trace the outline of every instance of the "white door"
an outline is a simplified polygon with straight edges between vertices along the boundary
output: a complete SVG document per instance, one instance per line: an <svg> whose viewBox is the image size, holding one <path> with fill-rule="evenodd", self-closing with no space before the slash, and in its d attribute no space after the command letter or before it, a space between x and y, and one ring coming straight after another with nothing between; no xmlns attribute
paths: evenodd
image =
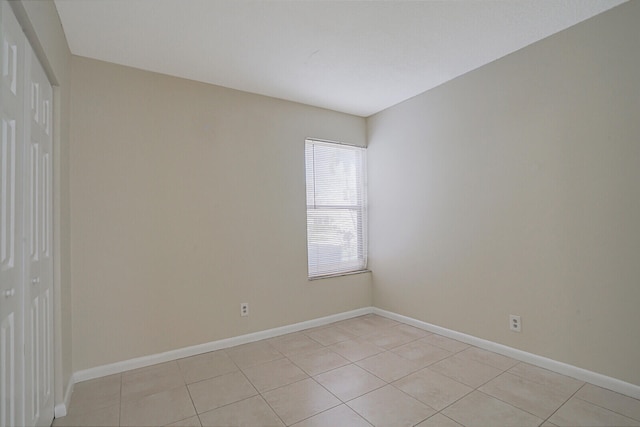
<svg viewBox="0 0 640 427"><path fill-rule="evenodd" d="M41 66L28 43L7 1L0 0L0 69L1 73L0 104L0 348L0 427L19 426L49 426L53 419L53 374L52 305L53 301L52 224L52 89Z"/></svg>
<svg viewBox="0 0 640 427"><path fill-rule="evenodd" d="M24 425L23 410L24 379L23 374L23 306L24 302L23 257L23 184L24 114L24 35L7 2L2 1L0 11L1 25L0 68L1 72L0 107L1 122L0 175L0 427Z"/></svg>
<svg viewBox="0 0 640 427"><path fill-rule="evenodd" d="M53 336L53 293L52 230L52 128L51 124L52 90L44 71L29 45L26 45L26 107L25 139L26 143L25 156L24 184L26 190L24 199L25 225L24 229L26 255L25 262L25 316L24 320L25 334L25 407L26 424L32 426L50 426L54 413L53 390Z"/></svg>

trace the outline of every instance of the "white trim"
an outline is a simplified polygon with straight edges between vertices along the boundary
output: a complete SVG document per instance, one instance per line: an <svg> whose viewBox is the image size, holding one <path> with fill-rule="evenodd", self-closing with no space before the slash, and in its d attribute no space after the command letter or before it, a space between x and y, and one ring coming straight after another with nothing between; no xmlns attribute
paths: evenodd
<svg viewBox="0 0 640 427"><path fill-rule="evenodd" d="M364 269L360 270L352 271L326 275L314 276L308 277L308 281L312 281L325 279L339 277L354 275L367 273L371 273L372 271L368 269Z"/></svg>
<svg viewBox="0 0 640 427"><path fill-rule="evenodd" d="M448 329L395 313L373 307L373 313L384 317L402 322L412 326L448 337L487 350L507 356L520 361L524 362L584 381L640 400L640 386L636 385L611 377L581 368L551 359L490 341L466 334Z"/></svg>
<svg viewBox="0 0 640 427"><path fill-rule="evenodd" d="M332 145L342 145L350 147L361 148L367 148L366 146L362 146L351 143L329 140L316 138L308 137L306 139L305 137L305 142L317 143L331 146Z"/></svg>
<svg viewBox="0 0 640 427"><path fill-rule="evenodd" d="M67 415L67 410L69 406L72 393L74 388L75 380L75 375L71 375L65 393L63 402L54 406L54 418L59 418L63 417Z"/></svg>
<svg viewBox="0 0 640 427"><path fill-rule="evenodd" d="M534 365L615 391L640 400L640 386L541 356L428 323L392 312L373 307L365 307L354 310L298 323L188 347L157 354L136 358L75 372L70 379L65 395L64 403L55 406L55 417L58 418L66 415L74 385L76 383L151 365L222 349L320 326L355 317L372 313L454 339Z"/></svg>
<svg viewBox="0 0 640 427"><path fill-rule="evenodd" d="M209 352L278 336L332 323L338 321L372 313L373 307L366 307L298 323L220 340L146 356L136 358L83 370L75 372L72 378L73 383L80 382L143 367Z"/></svg>

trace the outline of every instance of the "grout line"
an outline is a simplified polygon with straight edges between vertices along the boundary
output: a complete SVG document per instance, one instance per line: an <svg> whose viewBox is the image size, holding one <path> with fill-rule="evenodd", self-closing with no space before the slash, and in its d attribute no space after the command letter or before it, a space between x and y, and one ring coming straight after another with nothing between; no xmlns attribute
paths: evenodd
<svg viewBox="0 0 640 427"><path fill-rule="evenodd" d="M567 402L573 398L579 391L579 390L583 388L587 383L585 383L573 393L550 415L544 420L543 424L546 422L550 422L549 420L556 414L563 406L567 404Z"/></svg>
<svg viewBox="0 0 640 427"><path fill-rule="evenodd" d="M506 371L507 372L520 378L530 381L539 385L553 387L549 385L543 381L537 381L535 378L514 372L511 370L520 365L527 365L540 370L547 372L547 373L581 383L579 387L575 390L578 390L586 384L590 384L590 383L562 374L555 372L545 368L539 367L523 361L519 361L519 363L513 366L513 367Z"/></svg>
<svg viewBox="0 0 640 427"><path fill-rule="evenodd" d="M634 421L639 421L640 423L640 420L639 420L628 415L623 414L617 411L612 409L590 401L580 397L576 396L576 399L580 400L586 403L596 406L600 408L619 415ZM620 395L626 397L633 399L633 398L630 397L625 395ZM583 387L587 385L590 383L585 383ZM575 393L577 394L580 389ZM621 393L613 392L619 394Z"/></svg>
<svg viewBox="0 0 640 427"><path fill-rule="evenodd" d="M448 419L457 424L461 425L463 425L459 423L450 417L446 415L441 413L440 411L439 413L440 415Z"/></svg>
<svg viewBox="0 0 640 427"><path fill-rule="evenodd" d="M456 403L469 395L475 391L477 390L475 389L470 389L472 390L468 392L451 402L437 412L448 418L451 418L441 412L450 407Z"/></svg>
<svg viewBox="0 0 640 427"><path fill-rule="evenodd" d="M507 371L504 372L488 382L484 384L477 389L476 390L496 399L501 401L514 407L530 414L536 417L544 420L543 423L548 421L548 419L573 397L586 383L582 386L577 389L571 396L562 402L552 413L549 417L545 419L538 415L533 413L526 409L520 407L510 402L506 401L499 397L489 394L489 393L478 389L501 376L507 374L515 376L523 380L528 381L541 386L555 390L554 387L543 384L533 381L528 378L519 376ZM608 409L607 407L602 409Z"/></svg>
<svg viewBox="0 0 640 427"><path fill-rule="evenodd" d="M121 426L122 422L122 415L123 403L122 398L123 380L123 376L121 372L120 374L118 374L120 378L119 397L119 403L118 422L118 426Z"/></svg>
<svg viewBox="0 0 640 427"><path fill-rule="evenodd" d="M189 388L189 384L186 384L186 378L184 377L184 373L180 370L182 376L185 383L185 386L190 399L192 404L192 406L200 424L201 426L202 424L202 422L199 417L199 414Z"/></svg>
<svg viewBox="0 0 640 427"><path fill-rule="evenodd" d="M339 403L316 414L310 415L310 416L298 421L296 421L292 424L295 424L316 416L345 404L339 397L334 394L320 383L312 377L308 378L312 380L313 380L317 385L321 387L330 394L337 399Z"/></svg>
<svg viewBox="0 0 640 427"><path fill-rule="evenodd" d="M524 412L542 420L542 425L546 421L545 418L544 418L539 415L533 413L523 408L519 407L512 403L506 401L498 397L492 395L478 388L479 389L473 390L485 395L486 396L495 399L516 409L522 412Z"/></svg>

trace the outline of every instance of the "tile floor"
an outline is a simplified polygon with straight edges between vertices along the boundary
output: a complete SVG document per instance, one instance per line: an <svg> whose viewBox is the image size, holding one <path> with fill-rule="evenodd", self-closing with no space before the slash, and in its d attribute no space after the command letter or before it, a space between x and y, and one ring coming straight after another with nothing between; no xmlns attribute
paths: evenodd
<svg viewBox="0 0 640 427"><path fill-rule="evenodd" d="M640 401L617 393L375 315L367 315L316 328L76 384L67 416L54 421L54 426L328 426L417 426L421 427L500 426L640 426Z"/></svg>

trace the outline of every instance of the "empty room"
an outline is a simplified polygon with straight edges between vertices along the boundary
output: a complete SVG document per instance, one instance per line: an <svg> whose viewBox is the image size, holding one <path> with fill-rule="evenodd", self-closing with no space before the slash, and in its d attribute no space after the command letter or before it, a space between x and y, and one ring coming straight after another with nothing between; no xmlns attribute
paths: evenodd
<svg viewBox="0 0 640 427"><path fill-rule="evenodd" d="M0 427L25 426L421 426L640 426L640 0L353 1L165 0L1 0L1 17L0 280Z"/></svg>

